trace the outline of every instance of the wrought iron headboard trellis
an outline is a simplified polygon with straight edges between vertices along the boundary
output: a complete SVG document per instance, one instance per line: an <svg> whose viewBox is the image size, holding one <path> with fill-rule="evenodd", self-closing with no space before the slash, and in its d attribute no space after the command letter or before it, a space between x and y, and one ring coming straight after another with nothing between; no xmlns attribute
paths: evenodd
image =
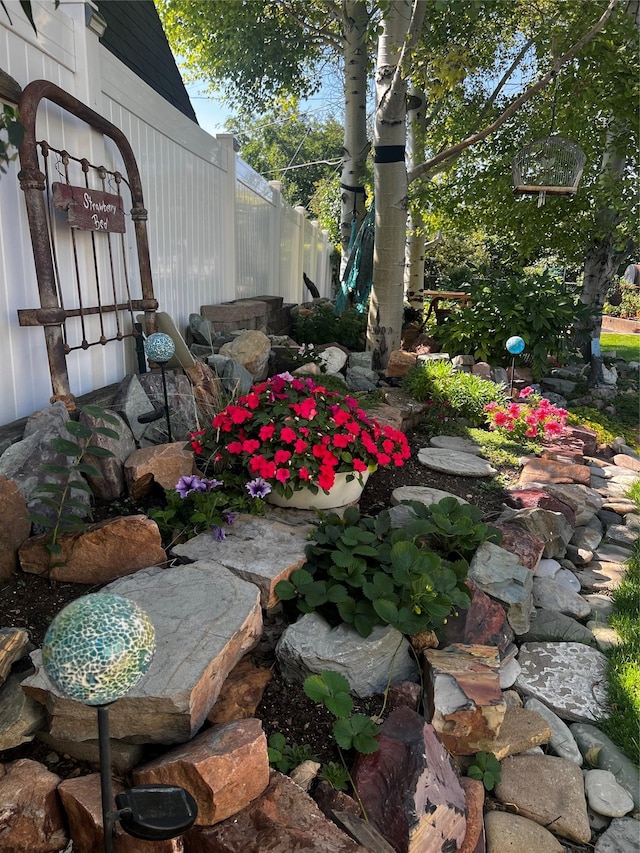
<svg viewBox="0 0 640 853"><path fill-rule="evenodd" d="M146 223L148 214L144 204L140 175L131 146L121 130L77 99L51 82L38 80L26 85L19 102L20 119L25 129L24 139L19 148L20 170L18 176L25 198L41 308L18 310L20 326L43 326L45 337L53 394L50 401L63 400L70 411L76 407L70 388L66 357L72 349L83 349L136 335L134 312L144 311L144 330L147 335L157 331L156 312L158 304L154 297ZM96 305L86 305L81 292L75 233L72 227L72 242L78 302L78 307L65 309L58 280L56 247L51 228L49 198L51 187L48 174L47 157L53 150L64 167L65 183L69 184L67 168L70 162L79 164L88 188L88 173L93 170L104 187L106 179L114 182L118 191L123 180L129 188L132 202L131 219L134 224L142 299L131 299L124 241L121 246L127 295L119 301L116 291L111 242L108 246L113 302L105 305L102 298L96 250L97 233L91 232L91 248L96 279ZM85 158L78 158L36 140L35 129L38 106L43 99L53 102L114 142L118 149L126 170L126 179L120 173L107 170L104 166L94 166ZM80 318L82 337L79 346L70 346L66 339L66 320L72 317ZM96 341L87 341L85 318L98 314L101 334ZM116 313L116 333L107 338L104 327L104 314ZM131 316L131 331L124 333L118 316L124 310ZM40 169L39 147L43 156L46 174Z"/></svg>

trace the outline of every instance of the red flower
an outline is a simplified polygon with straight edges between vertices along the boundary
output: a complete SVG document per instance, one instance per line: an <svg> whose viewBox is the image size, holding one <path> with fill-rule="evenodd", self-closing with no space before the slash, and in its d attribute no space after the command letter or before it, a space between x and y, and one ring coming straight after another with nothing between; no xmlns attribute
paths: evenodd
<svg viewBox="0 0 640 853"><path fill-rule="evenodd" d="M284 483L289 479L291 475L289 470L285 468L277 468L275 473L275 477L279 482Z"/></svg>
<svg viewBox="0 0 640 853"><path fill-rule="evenodd" d="M363 472L369 469L368 468L367 464L360 459L354 458L352 462L353 467L356 472Z"/></svg>
<svg viewBox="0 0 640 853"><path fill-rule="evenodd" d="M295 431L291 428L287 426L280 430L280 438L283 442L288 443L292 443L297 440L297 435Z"/></svg>
<svg viewBox="0 0 640 853"><path fill-rule="evenodd" d="M316 401L310 397L299 403L292 404L291 407L298 416L306 420L310 420L317 415Z"/></svg>
<svg viewBox="0 0 640 853"><path fill-rule="evenodd" d="M294 454L302 454L307 448L309 446L307 442L302 439L298 439L294 446Z"/></svg>
<svg viewBox="0 0 640 853"><path fill-rule="evenodd" d="M242 452L246 453L251 455L252 454L259 449L261 445L259 441L255 439L246 439L242 444Z"/></svg>
<svg viewBox="0 0 640 853"><path fill-rule="evenodd" d="M228 444L227 447L228 452L234 454L241 454L243 451L243 442L239 441L233 441Z"/></svg>
<svg viewBox="0 0 640 853"><path fill-rule="evenodd" d="M352 439L347 435L338 433L333 436L331 440L332 445L337 448L346 448ZM391 441L391 447L393 444Z"/></svg>
<svg viewBox="0 0 640 853"><path fill-rule="evenodd" d="M310 474L307 468L303 466L298 469L298 477L302 480L307 482L310 478Z"/></svg>
<svg viewBox="0 0 640 853"><path fill-rule="evenodd" d="M287 450L277 449L274 455L274 461L276 465L281 465L287 462L291 457L291 452Z"/></svg>
<svg viewBox="0 0 640 853"><path fill-rule="evenodd" d="M335 473L333 469L321 465L319 472L318 479L318 486L323 489L328 490L334 485L335 479Z"/></svg>
<svg viewBox="0 0 640 853"><path fill-rule="evenodd" d="M267 441L271 439L275 431L275 426L272 424L268 424L261 427L259 431L259 438L263 441Z"/></svg>

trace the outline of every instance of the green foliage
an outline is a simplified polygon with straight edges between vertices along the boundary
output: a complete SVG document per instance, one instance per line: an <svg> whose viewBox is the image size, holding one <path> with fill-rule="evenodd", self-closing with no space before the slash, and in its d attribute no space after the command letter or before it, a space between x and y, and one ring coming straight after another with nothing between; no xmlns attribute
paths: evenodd
<svg viewBox="0 0 640 853"><path fill-rule="evenodd" d="M640 317L640 289L634 285L625 285L620 285L621 301L619 305L614 305L607 301L603 307L602 313L609 316L633 319Z"/></svg>
<svg viewBox="0 0 640 853"><path fill-rule="evenodd" d="M264 513L264 501L258 497L251 497L244 486L246 478L227 470L219 475L221 479L214 478L208 479L195 475L180 478L174 489L165 491L165 506L151 508L147 514L157 524L166 547L184 542L204 531L213 531L219 541L225 538L224 525L233 523L236 513L247 513L259 515Z"/></svg>
<svg viewBox="0 0 640 853"><path fill-rule="evenodd" d="M501 766L494 754L480 751L475 754L474 759L467 771L467 776L482 781L484 786L487 791L492 791L496 783L500 781L501 775Z"/></svg>
<svg viewBox="0 0 640 853"><path fill-rule="evenodd" d="M384 511L375 518L361 516L355 507L348 508L342 518L333 512L323 518L306 550L307 561L286 580L276 584L275 593L285 602L293 602L302 613L318 612L332 624L348 623L364 637L368 637L375 625L391 625L404 634L413 634L439 626L455 608L466 608L469 603L469 592L464 582L468 571L468 561L482 541L501 541L499 530L481 523L481 510L470 505L461 505L452 497L429 507L414 501L409 504L412 518L403 529L392 529L390 511Z"/></svg>
<svg viewBox="0 0 640 853"><path fill-rule="evenodd" d="M379 749L377 738L380 730L371 718L363 714L352 714L353 702L349 693L349 683L343 675L329 670L323 670L321 674L309 676L302 685L306 695L316 703L323 703L337 719L332 731L339 748L346 750L354 749L363 754L371 754Z"/></svg>
<svg viewBox="0 0 640 853"><path fill-rule="evenodd" d="M300 344L307 343L321 344L336 342L350 350L357 351L364 350L367 315L359 313L354 309L348 309L339 317L334 314L333 306L328 303L319 303L311 308L309 312L303 310L296 315L294 337Z"/></svg>
<svg viewBox="0 0 640 853"><path fill-rule="evenodd" d="M283 198L292 206L302 205L307 209L322 184L325 197L331 190L339 211L340 198L339 182L331 181L335 174L335 166L340 160L343 143L343 128L333 117L323 120L300 113L294 106L281 106L277 109L253 119L229 119L224 126L240 140L242 158L260 174L268 180L281 181Z"/></svg>
<svg viewBox="0 0 640 853"><path fill-rule="evenodd" d="M626 491L626 496L630 498L636 504L637 512L640 513L640 480L636 480L633 484L630 485Z"/></svg>
<svg viewBox="0 0 640 853"><path fill-rule="evenodd" d="M485 406L493 402L501 404L506 401L505 391L503 387L487 381L475 374L456 371L450 361L439 360L423 362L410 369L403 382L403 389L417 400L428 402L430 410L427 414L427 424L436 429L445 421L451 418L465 418L474 426L479 427L485 424Z"/></svg>
<svg viewBox="0 0 640 853"><path fill-rule="evenodd" d="M317 759L308 745L289 744L282 733L276 732L269 737L267 747L269 764L282 773L286 774L304 761L308 760L317 761Z"/></svg>
<svg viewBox="0 0 640 853"><path fill-rule="evenodd" d="M576 299L562 290L561 283L548 272L523 272L522 274L471 283L468 289L472 299L472 304L450 314L436 330L437 337L444 350L456 354L471 354L478 360L487 361L494 365L507 366L512 361L506 349L506 340L516 333L525 340L526 349L523 357L531 368L534 378L538 379L546 373L549 353L563 357L567 352L570 329L589 312Z"/></svg>
<svg viewBox="0 0 640 853"><path fill-rule="evenodd" d="M17 150L23 139L25 130L19 119L18 111L8 105L4 105L0 114L0 173L7 173L6 166L17 157ZM6 139L2 138L6 134Z"/></svg>
<svg viewBox="0 0 640 853"><path fill-rule="evenodd" d="M350 776L347 768L342 765L335 762L329 762L322 766L318 774L318 778L329 783L336 791L344 791L348 790L350 780Z"/></svg>
<svg viewBox="0 0 640 853"><path fill-rule="evenodd" d="M60 564L59 559L62 552L60 538L63 534L76 531L85 532L87 528L86 519L92 519L91 507L73 495L74 490L91 494L91 489L82 475L101 477L100 471L86 461L87 457L110 458L114 456L112 451L92 444L93 438L99 434L116 440L120 437L116 431L108 427L96 426L92 427L70 419L64 426L70 438L54 438L50 443L52 450L69 460L67 464L42 464L42 473L54 475L57 481L43 484L35 493L42 503L53 511L53 518L37 514L26 516L28 520L48 531L46 548L50 556L50 568ZM117 418L95 405L86 405L83 409L88 415L118 426Z"/></svg>

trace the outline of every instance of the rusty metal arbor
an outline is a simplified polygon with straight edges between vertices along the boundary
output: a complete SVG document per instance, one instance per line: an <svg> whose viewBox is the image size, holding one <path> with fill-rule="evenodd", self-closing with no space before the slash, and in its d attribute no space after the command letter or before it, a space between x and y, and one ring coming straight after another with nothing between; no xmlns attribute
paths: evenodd
<svg viewBox="0 0 640 853"><path fill-rule="evenodd" d="M26 130L19 152L21 169L18 176L25 198L41 308L18 310L20 326L43 326L53 393L51 401L62 400L72 410L75 406L70 387L66 356L71 352L139 336L135 326L135 312L144 311L145 334L155 333L157 302L154 297L146 225L147 217L138 167L130 144L120 129L53 83L38 79L24 89L19 102L20 119ZM114 142L125 166L126 176L36 139L36 115L40 101L47 99ZM125 234L126 211L130 202L130 220L134 226L138 265L135 271L128 267Z"/></svg>
<svg viewBox="0 0 640 853"><path fill-rule="evenodd" d="M550 136L533 141L518 152L512 162L513 187L515 195L531 194L538 195L538 206L543 205L546 195L574 195L577 191L586 160L585 154L577 144L560 136Z"/></svg>

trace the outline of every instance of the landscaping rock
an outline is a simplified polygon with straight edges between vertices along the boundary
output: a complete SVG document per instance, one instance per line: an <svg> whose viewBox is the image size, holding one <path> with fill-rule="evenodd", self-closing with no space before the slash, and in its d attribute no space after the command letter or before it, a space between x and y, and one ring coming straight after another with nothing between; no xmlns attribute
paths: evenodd
<svg viewBox="0 0 640 853"><path fill-rule="evenodd" d="M23 743L31 742L34 738L36 733L44 726L45 718L45 712L43 707L25 694L21 687L21 683L26 674L19 675L15 674L10 676L2 686L0 693L0 751L12 749Z"/></svg>
<svg viewBox="0 0 640 853"><path fill-rule="evenodd" d="M186 851L196 853L264 853L268 851L304 851L310 853L367 853L367 849L351 839L337 827L335 823L325 817L308 794L288 777L275 771L271 771L269 783L264 792L239 813L213 826L207 827L193 827L184 837Z"/></svg>
<svg viewBox="0 0 640 853"><path fill-rule="evenodd" d="M554 578L533 578L533 603L538 608L555 611L578 619L584 619L588 617L591 611L589 603L578 594L568 589Z"/></svg>
<svg viewBox="0 0 640 853"><path fill-rule="evenodd" d="M218 696L227 675L242 656L256 644L263 630L258 588L241 580L219 564L201 561L187 566L178 566L164 570L151 568L113 582L100 591L131 598L147 613L155 629L157 646L149 671L127 694L110 706L110 731L112 737L135 743L183 743L196 734ZM50 682L41 665L41 654L38 650L31 655L37 672L23 682L24 689L32 697L46 706L51 715L51 734L56 738L86 740L96 738L96 717L94 709L63 697Z"/></svg>
<svg viewBox="0 0 640 853"><path fill-rule="evenodd" d="M427 851L458 850L466 835L465 796L448 754L438 739L432 726L419 715L406 708L400 708L392 713L383 723L379 737L379 750L372 754L358 756L353 772L354 781L369 819L395 850L404 853L416 853L421 850ZM389 779L403 780L401 784L389 785Z"/></svg>
<svg viewBox="0 0 640 853"><path fill-rule="evenodd" d="M185 449L185 442L175 442L140 449L131 454L127 459L124 466L124 472L128 494L135 499L142 497L150 491L154 482L166 490L174 489L181 476L188 476L194 473L194 453L189 449Z"/></svg>
<svg viewBox="0 0 640 853"><path fill-rule="evenodd" d="M111 406L111 410L122 416L123 420L128 426L135 440L139 442L146 431L148 424L139 422L139 417L150 413L154 408L151 400L141 384L137 374L128 374L121 382L115 394Z"/></svg>
<svg viewBox="0 0 640 853"><path fill-rule="evenodd" d="M521 642L577 642L592 646L596 645L593 632L575 619L557 611L546 609L538 609L531 616L529 630L520 636Z"/></svg>
<svg viewBox="0 0 640 853"><path fill-rule="evenodd" d="M486 847L486 853L543 853L563 853L564 849L558 840L546 829L533 820L507 812L497 811L490 811L485 815Z"/></svg>
<svg viewBox="0 0 640 853"><path fill-rule="evenodd" d="M79 414L79 421L87 426L92 430L97 427L106 427L119 433L117 439L94 433L88 445L93 446L112 452L113 457L91 456L86 460L100 473L99 477L87 473L86 477L94 496L100 500L114 500L122 496L125 490L125 485L123 469L125 460L136 450L136 442L133 434L122 417L112 410L109 414L119 422L115 425L102 418L97 418L83 410Z"/></svg>
<svg viewBox="0 0 640 853"><path fill-rule="evenodd" d="M480 589L487 594L507 604L507 616L510 624L516 634L526 633L529 626L529 618L532 606L532 584L533 574L520 563L517 557L491 542L483 542L477 550L470 563L468 578Z"/></svg>
<svg viewBox="0 0 640 853"><path fill-rule="evenodd" d="M551 731L549 742L550 747L557 756L573 762L582 767L583 758L568 726L552 711L542 702L533 697L527 697L524 704L526 709L535 711L549 724Z"/></svg>
<svg viewBox="0 0 640 853"><path fill-rule="evenodd" d="M532 508L514 509L506 508L498 518L498 522L506 523L514 525L518 528L524 528L544 542L544 548L542 556L546 558L553 558L562 557L565 553L567 545L574 533L563 514L539 508Z"/></svg>
<svg viewBox="0 0 640 853"><path fill-rule="evenodd" d="M494 476L497 472L489 463L468 453L454 450L449 450L438 448L424 448L419 450L418 457L419 462L431 470L449 474L473 478L481 478Z"/></svg>
<svg viewBox="0 0 640 853"><path fill-rule="evenodd" d="M29 637L27 631L21 628L2 628L0 631L0 685L5 681L9 673L14 662L23 658L29 652Z"/></svg>
<svg viewBox="0 0 640 853"><path fill-rule="evenodd" d="M442 650L430 649L424 650L425 668L425 693L424 700L429 718L440 740L452 755L471 755L478 751L490 750L500 730L506 710L499 681L499 661L497 649L489 646L452 645Z"/></svg>
<svg viewBox="0 0 640 853"><path fill-rule="evenodd" d="M574 763L561 758L542 755L520 755L506 758L502 763L501 779L495 786L495 795L499 801L516 808L519 814L534 821L552 832L581 843L589 842L591 835L586 804L582 772Z"/></svg>
<svg viewBox="0 0 640 853"><path fill-rule="evenodd" d="M633 798L636 809L640 808L640 774L636 765L631 762L613 742L610 738L593 725L586 723L575 723L569 728L583 756L588 756L591 764L596 764L598 768L611 771L614 775L617 781L629 794Z"/></svg>
<svg viewBox="0 0 640 853"><path fill-rule="evenodd" d="M618 784L612 772L605 770L596 769L585 772L585 790L589 807L598 814L610 817L622 817L631 811L634 806L633 799L623 787Z"/></svg>
<svg viewBox="0 0 640 853"><path fill-rule="evenodd" d="M389 683L396 683L404 681L418 681L418 668L409 651L409 644L400 632L388 626L375 625L369 637L363 639L350 625L342 624L332 628L319 614L311 613L303 616L294 624L285 629L276 647L276 656L284 679L301 684L307 676L328 669L342 674L349 681L351 692L360 697L370 696L383 691Z"/></svg>
<svg viewBox="0 0 640 853"><path fill-rule="evenodd" d="M608 829L597 839L594 849L594 853L637 853L638 847L638 821L631 818L613 819Z"/></svg>
<svg viewBox="0 0 640 853"><path fill-rule="evenodd" d="M18 549L29 537L31 530L31 522L26 519L28 512L26 501L16 483L0 475L0 581L5 580L18 568Z"/></svg>
<svg viewBox="0 0 640 853"><path fill-rule="evenodd" d="M538 699L548 706L564 720L591 721L599 718L606 707L606 658L600 651L580 643L570 642L543 643L523 643L517 658L523 670L516 680L516 688L526 694Z"/></svg>
<svg viewBox="0 0 640 853"><path fill-rule="evenodd" d="M40 763L26 758L0 765L0 790L1 840L3 850L30 853L54 853L63 849L68 841L64 818L56 790L61 780L58 776L50 772Z"/></svg>
<svg viewBox="0 0 640 853"><path fill-rule="evenodd" d="M497 737L486 751L491 752L500 762L507 756L526 752L541 744L547 744L551 736L551 728L548 722L538 713L534 710L515 707L507 707L505 715Z"/></svg>
<svg viewBox="0 0 640 853"><path fill-rule="evenodd" d="M308 543L308 534L316 528L311 525L295 525L244 514L236 517L233 526L226 529L226 538L219 542L213 532L202 533L186 542L173 548L173 555L192 561L212 559L223 565L239 577L256 585L261 592L261 605L265 610L273 607L280 601L273 590L279 581L288 579L292 572L302 566L306 562L305 548Z"/></svg>
<svg viewBox="0 0 640 853"><path fill-rule="evenodd" d="M271 343L268 337L262 332L256 329L244 332L233 341L223 345L220 349L220 355L228 357L242 366L250 373L254 382L260 382L266 378L268 361Z"/></svg>
<svg viewBox="0 0 640 853"><path fill-rule="evenodd" d="M434 503L437 503L447 497L454 497L461 505L469 503L464 499L445 491L425 486L404 486L393 490L391 497L391 504L394 506L406 501L418 501L428 506Z"/></svg>
<svg viewBox="0 0 640 853"><path fill-rule="evenodd" d="M238 813L263 792L269 783L269 764L266 738L259 719L246 719L212 727L204 731L188 743L175 748L136 769L133 775L135 785L178 785L188 791L195 799L198 807L197 825L214 825Z"/></svg>
<svg viewBox="0 0 640 853"><path fill-rule="evenodd" d="M66 533L59 537L58 543L62 549L60 554L54 561L46 547L49 541L48 535L29 538L18 551L22 571L47 577L51 580L92 585L98 585L152 566L165 565L166 555L162 547L160 533L156 523L145 515L119 517L90 525L85 532Z"/></svg>

